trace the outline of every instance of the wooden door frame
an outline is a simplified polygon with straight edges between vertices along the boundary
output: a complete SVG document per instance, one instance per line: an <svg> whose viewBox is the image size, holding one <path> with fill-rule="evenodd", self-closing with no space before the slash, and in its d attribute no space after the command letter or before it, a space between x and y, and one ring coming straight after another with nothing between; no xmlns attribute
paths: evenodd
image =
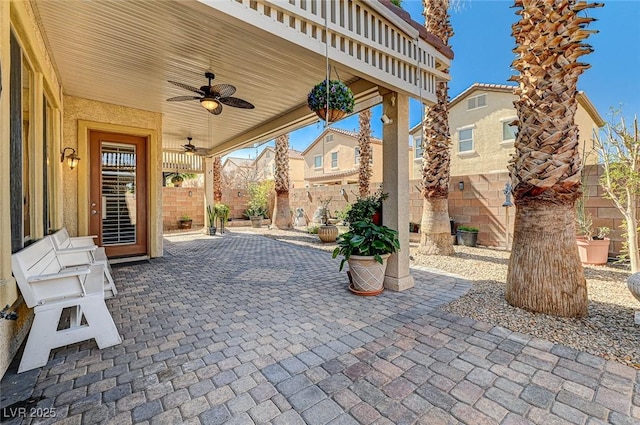
<svg viewBox="0 0 640 425"><path fill-rule="evenodd" d="M158 228L157 223L161 222L161 190L157 190L161 184L160 175L157 171L160 159L161 151L159 143L157 130L83 120L78 120L78 155L81 159L76 169L78 173L78 199L77 209L78 235L88 235L89 227L90 164L89 145L89 131L126 134L147 138L147 155L145 159L147 166L147 247L148 254L152 257L162 256L162 233Z"/></svg>

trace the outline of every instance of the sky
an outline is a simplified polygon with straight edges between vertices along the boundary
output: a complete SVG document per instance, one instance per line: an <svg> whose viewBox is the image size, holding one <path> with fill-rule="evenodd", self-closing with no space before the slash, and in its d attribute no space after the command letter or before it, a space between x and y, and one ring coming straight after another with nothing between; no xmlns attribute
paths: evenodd
<svg viewBox="0 0 640 425"><path fill-rule="evenodd" d="M578 89L585 92L605 121L609 121L611 108L621 108L628 121L635 115L640 115L640 0L605 0L605 7L586 10L588 15L597 19L588 28L599 30L598 34L593 34L585 41L595 49L593 53L581 57L581 61L592 65L578 79ZM512 0L459 0L455 10L451 10L451 21L455 35L449 40L455 55L451 65L449 91L450 99L455 97L475 82L483 83L514 84L507 80L515 72L509 67L514 58L512 50L516 45L511 35L511 26L517 19ZM290 148L302 151L324 130L324 124L320 122L290 133ZM402 6L419 24L424 24L422 0L403 0ZM418 100L410 100L410 128L420 123L423 110ZM372 108L372 129L374 137L381 137L381 105ZM356 114L331 125L338 128L357 131L359 118ZM272 141L260 147L244 149L233 152L228 156L252 158L266 146L274 146Z"/></svg>

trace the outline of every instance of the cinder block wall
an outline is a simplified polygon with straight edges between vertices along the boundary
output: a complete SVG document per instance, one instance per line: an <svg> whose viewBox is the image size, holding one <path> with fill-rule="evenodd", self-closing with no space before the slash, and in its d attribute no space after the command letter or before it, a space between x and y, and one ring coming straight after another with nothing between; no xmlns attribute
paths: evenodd
<svg viewBox="0 0 640 425"><path fill-rule="evenodd" d="M507 216L507 209L502 206L505 200L504 189L510 177L506 172L478 175L452 176L449 191L449 214L457 224L479 227L478 243L486 246L505 247ZM587 200L587 211L592 214L594 228L605 226L613 230L609 236L612 241L610 250L613 255L619 253L622 246L622 216L610 200L603 197L604 192L598 183L598 166L592 165L585 168L585 179L589 196ZM301 188L295 188L290 191L290 205L293 210L302 207L311 221L316 210L321 204L320 199L332 198L329 207L332 215L357 199L358 189L357 184ZM194 226L204 226L203 208L204 188L174 188L164 187L163 192L163 205L164 229L176 229L179 216L189 214L194 220ZM247 207L248 197L244 189L224 189L222 202L230 206L232 219L244 219L243 214ZM411 222L421 223L423 200L419 190L421 180L411 180L409 186L410 190L409 213ZM512 241L515 216L515 207L508 208L510 237ZM371 185L370 192L374 192L381 186L377 183ZM464 182L464 189L459 191L459 182ZM346 198L341 193L341 189L345 190ZM192 196L188 197L189 190L193 192Z"/></svg>
<svg viewBox="0 0 640 425"><path fill-rule="evenodd" d="M192 228L203 227L205 223L204 212L204 197L205 193L204 188L184 187L162 187L163 201L163 230L173 230L178 228L178 220L185 215L189 216L193 221Z"/></svg>

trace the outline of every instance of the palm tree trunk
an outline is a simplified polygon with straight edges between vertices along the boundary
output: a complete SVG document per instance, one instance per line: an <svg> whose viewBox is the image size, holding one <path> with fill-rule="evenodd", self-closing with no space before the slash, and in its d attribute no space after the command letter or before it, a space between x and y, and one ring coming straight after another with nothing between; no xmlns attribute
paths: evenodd
<svg viewBox="0 0 640 425"><path fill-rule="evenodd" d="M370 162L371 158L371 145L370 141L371 129L371 113L370 108L359 113L359 134L358 139L360 155L359 158L359 196L363 198L369 195L370 179L371 179L372 171Z"/></svg>
<svg viewBox="0 0 640 425"><path fill-rule="evenodd" d="M214 203L220 203L222 200L222 166L221 159L218 155L214 158L213 169L213 187Z"/></svg>
<svg viewBox="0 0 640 425"><path fill-rule="evenodd" d="M508 303L531 311L560 316L573 317L581 317L587 315L587 295L586 282L576 246L575 228L576 214L574 205L569 203L560 204L535 200L525 206L522 202L517 206L514 227L513 245L507 275L506 298Z"/></svg>
<svg viewBox="0 0 640 425"><path fill-rule="evenodd" d="M516 208L513 245L506 282L506 299L510 304L527 310L560 316L579 317L586 315L588 301L584 271L579 259L575 239L576 201L580 195L581 163L575 114L577 107L577 82L579 75L589 66L576 60L581 56L591 52L590 46L582 42L591 32L582 28L594 19L578 16L579 11L598 5L568 0L515 0L516 13L521 19L511 27L517 46L514 50L517 56L511 67L520 73L511 78L519 84L514 91L518 98L514 103L518 117L518 131L515 142L516 154L509 164Z"/></svg>
<svg viewBox="0 0 640 425"><path fill-rule="evenodd" d="M289 198L289 143L288 145L289 138L288 134L276 138L275 151L275 189L276 193L273 216L273 224L280 229L288 229L292 228L292 219Z"/></svg>
<svg viewBox="0 0 640 425"><path fill-rule="evenodd" d="M422 183L423 209L420 232L421 238L418 253L429 255L454 255L452 239L450 235L450 223L448 209L448 195L450 163L450 149L451 145L448 120L448 85L446 81L439 81L436 87L437 103L427 109L423 122L423 140ZM448 12L449 0L424 0L425 28L448 46L448 40L453 34Z"/></svg>

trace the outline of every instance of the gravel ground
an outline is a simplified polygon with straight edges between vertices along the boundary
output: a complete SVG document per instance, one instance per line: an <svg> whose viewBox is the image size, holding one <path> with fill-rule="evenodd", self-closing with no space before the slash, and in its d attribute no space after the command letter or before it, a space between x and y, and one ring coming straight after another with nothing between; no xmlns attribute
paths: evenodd
<svg viewBox="0 0 640 425"><path fill-rule="evenodd" d="M640 326L634 325L634 312L640 309L640 304L627 289L626 280L630 273L624 266L585 266L588 289L589 303L588 317L581 319L569 319L528 312L508 305L504 299L504 294L509 252L490 248L455 246L456 255L450 257L417 255L412 243L412 264L433 268L456 274L471 281L473 285L470 292L442 309L456 314L503 327L565 345L626 364L640 369ZM285 231L263 227L259 229L235 228L231 231L256 233L285 242L310 246L332 252L336 244L323 244L316 235L311 235L300 229Z"/></svg>

